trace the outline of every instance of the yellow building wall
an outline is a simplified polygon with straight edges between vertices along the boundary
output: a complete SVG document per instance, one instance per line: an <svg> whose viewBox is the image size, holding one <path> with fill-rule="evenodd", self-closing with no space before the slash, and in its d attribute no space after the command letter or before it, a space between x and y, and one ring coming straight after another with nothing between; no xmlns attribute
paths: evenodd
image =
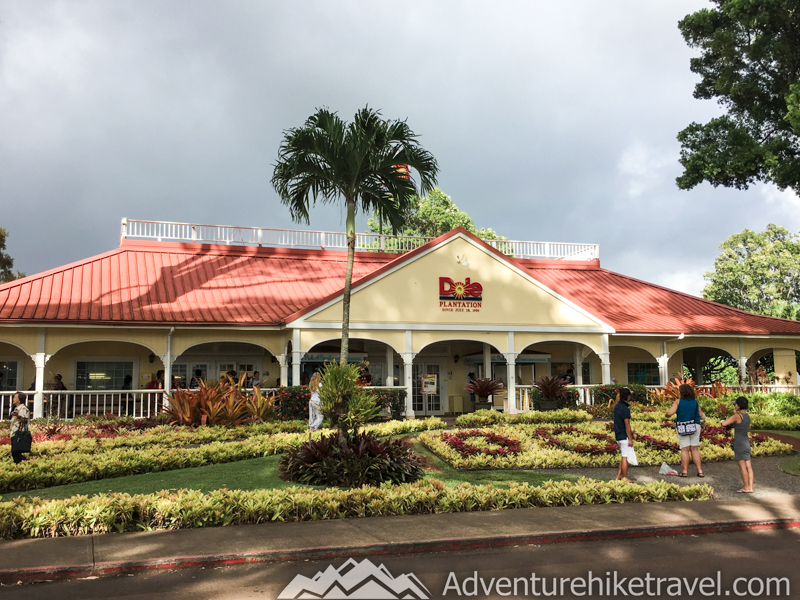
<svg viewBox="0 0 800 600"><path fill-rule="evenodd" d="M14 351L26 354L34 354L37 350L38 328L34 327L25 327L3 326L0 330L0 343L3 343L18 347Z"/></svg>
<svg viewBox="0 0 800 600"><path fill-rule="evenodd" d="M394 330L354 330L350 329L350 340L368 340L381 342L390 346L399 353L405 351L405 332ZM300 349L305 352L308 351L318 344L326 341L341 340L341 331L327 329L321 330L305 329L300 331Z"/></svg>
<svg viewBox="0 0 800 600"><path fill-rule="evenodd" d="M602 343L603 335L599 333L515 333L514 338L515 352L519 353L532 346L536 346L530 349L543 352L548 352L542 349L548 347L544 342L573 342L582 344L598 354L602 352L603 345Z"/></svg>
<svg viewBox="0 0 800 600"><path fill-rule="evenodd" d="M508 352L508 337L506 333L496 332L447 332L425 331L414 331L412 334L412 351L417 352L424 351L426 347L438 342L446 342L451 343L461 340L483 343L487 343L494 347L498 352L503 353Z"/></svg>
<svg viewBox="0 0 800 600"><path fill-rule="evenodd" d="M779 384L797 385L797 373L795 355L794 349L776 348L773 351L776 383Z"/></svg>
<svg viewBox="0 0 800 600"><path fill-rule="evenodd" d="M615 336L610 336L609 345L611 347L620 346L637 347L651 354L652 359L662 354L661 347L661 341L655 338L632 336Z"/></svg>
<svg viewBox="0 0 800 600"><path fill-rule="evenodd" d="M668 361L668 378L671 380L675 378L683 378L683 351L681 350L673 354Z"/></svg>
<svg viewBox="0 0 800 600"><path fill-rule="evenodd" d="M453 239L444 246L404 266L399 270L354 293L351 299L351 321L369 323L424 323L513 325L517 324L550 326L561 325L597 327L597 323L547 291L534 284L496 258L462 239ZM481 308L461 309L440 306L439 293L439 277L448 277L457 282L466 282L466 278L483 285ZM306 319L313 322L340 322L342 313L341 301ZM466 255L470 266L466 268L457 263L457 257Z"/></svg>
<svg viewBox="0 0 800 600"><path fill-rule="evenodd" d="M230 342L255 344L264 348L274 355L282 354L282 336L290 340L290 336L278 330L250 330L231 328L227 330L217 329L176 329L172 338L172 354L178 356L194 346L201 344L215 342Z"/></svg>
<svg viewBox="0 0 800 600"><path fill-rule="evenodd" d="M72 344L93 341L113 342L118 341L129 342L144 345L147 349L147 353L161 354L165 353L167 329L148 329L115 327L101 328L51 328L45 330L45 350L47 354L53 355Z"/></svg>
<svg viewBox="0 0 800 600"><path fill-rule="evenodd" d="M612 346L610 349L610 365L611 377L619 383L629 383L627 379L627 363L632 362L657 363L657 360L648 352L642 349L629 346Z"/></svg>

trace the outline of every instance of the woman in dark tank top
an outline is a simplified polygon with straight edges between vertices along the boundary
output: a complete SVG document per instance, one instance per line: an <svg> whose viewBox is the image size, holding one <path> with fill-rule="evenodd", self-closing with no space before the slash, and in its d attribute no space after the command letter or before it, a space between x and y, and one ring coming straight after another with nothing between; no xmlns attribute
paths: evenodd
<svg viewBox="0 0 800 600"><path fill-rule="evenodd" d="M740 396L735 401L735 414L721 423L727 429L734 429L734 435L733 447L734 451L734 457L738 462L743 483L743 487L735 493L753 493L753 474L751 461L749 436L750 418L747 413L748 401L744 396Z"/></svg>

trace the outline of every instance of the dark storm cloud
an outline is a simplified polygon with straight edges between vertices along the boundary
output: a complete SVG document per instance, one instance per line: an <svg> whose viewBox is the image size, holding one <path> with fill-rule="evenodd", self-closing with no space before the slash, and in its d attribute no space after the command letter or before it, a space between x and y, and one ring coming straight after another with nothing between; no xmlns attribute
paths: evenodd
<svg viewBox="0 0 800 600"><path fill-rule="evenodd" d="M309 1L287 2L34 2L0 1L0 196L3 200L2 226L10 230L9 249L19 268L31 274L116 247L121 217L285 228L294 227L268 182L283 130L301 124L318 106L327 106L348 118L364 104L381 109L388 118L405 118L441 163L440 187L482 227L491 227L511 239L600 242L603 266L698 294L702 271L711 268L717 245L731 233L775 221L796 231L800 222L789 216L797 198L761 187L743 193L702 187L689 192L678 191L673 180L679 174L677 132L693 120L706 121L718 108L692 98L691 52L682 41L675 24L683 16L708 4L699 0L666 2L428 2L394 3ZM310 228L340 230L343 218L337 207L315 210Z"/></svg>

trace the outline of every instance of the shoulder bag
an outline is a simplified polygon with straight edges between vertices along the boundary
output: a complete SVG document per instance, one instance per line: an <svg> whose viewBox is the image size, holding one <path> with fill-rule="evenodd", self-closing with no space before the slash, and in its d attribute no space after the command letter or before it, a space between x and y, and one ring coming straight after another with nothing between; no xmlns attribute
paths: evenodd
<svg viewBox="0 0 800 600"><path fill-rule="evenodd" d="M676 421L676 431L679 436L685 436L692 435L698 432L698 426L694 419L689 421ZM695 400L696 404L697 403L695 416L699 417L699 403Z"/></svg>
<svg viewBox="0 0 800 600"><path fill-rule="evenodd" d="M16 432L11 438L11 451L14 453L27 453L31 451L32 443L32 436L28 428L27 421L18 432Z"/></svg>

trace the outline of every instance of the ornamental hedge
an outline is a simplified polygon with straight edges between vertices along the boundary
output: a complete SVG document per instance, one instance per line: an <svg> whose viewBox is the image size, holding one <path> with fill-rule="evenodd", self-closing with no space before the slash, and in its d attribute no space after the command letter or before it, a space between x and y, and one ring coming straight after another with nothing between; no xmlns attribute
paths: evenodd
<svg viewBox="0 0 800 600"><path fill-rule="evenodd" d="M555 411L533 411L512 415L498 411L486 410L479 410L473 413L462 414L456 418L456 427L484 427L496 424L520 424L543 423L578 423L592 420L592 416L586 412L579 410L559 409Z"/></svg>
<svg viewBox="0 0 800 600"><path fill-rule="evenodd" d="M613 404L617 402L617 395L620 388L627 387L633 392L631 401L641 404L649 405L650 401L647 387L645 385L633 383L629 384L623 384L616 383L612 384L604 384L592 386L590 391L594 400L594 404L607 404L610 402Z"/></svg>
<svg viewBox="0 0 800 600"><path fill-rule="evenodd" d="M464 484L448 488L442 481L430 480L395 486L365 487L348 490L317 490L294 488L282 490L219 490L206 494L194 490L166 491L148 495L104 494L91 497L77 496L64 500L19 499L11 502L0 502L0 538L38 538L98 534L117 532L268 523L278 521L303 521L382 516L485 511L492 510L632 502L652 502L706 500L713 498L713 489L707 485L692 485L681 487L673 483L657 482L642 485L618 481L603 482L583 478L576 482L549 481L535 488L528 484L509 483L508 488Z"/></svg>

